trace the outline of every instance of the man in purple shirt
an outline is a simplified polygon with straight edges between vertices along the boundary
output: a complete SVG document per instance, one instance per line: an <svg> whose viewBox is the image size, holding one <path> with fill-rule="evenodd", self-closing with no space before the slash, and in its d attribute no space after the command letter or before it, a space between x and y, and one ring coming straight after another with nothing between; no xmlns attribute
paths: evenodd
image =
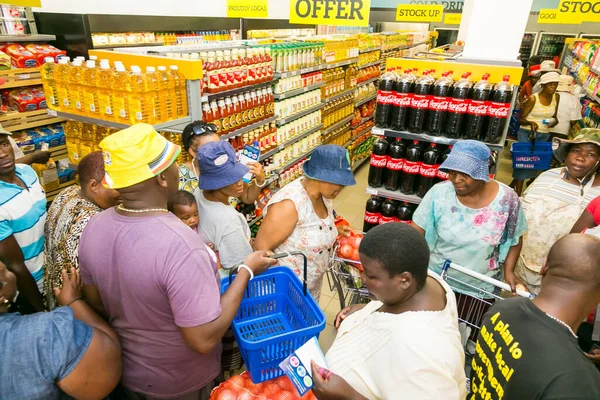
<svg viewBox="0 0 600 400"><path fill-rule="evenodd" d="M104 184L119 191L123 201L120 206L103 211L91 219L82 235L79 247L80 268L88 303L107 318L121 339L123 372L122 385L128 399L207 399L220 370L221 340L236 314L248 281L275 263L265 252L256 252L246 258L230 288L221 296L215 255L193 231L167 210L167 201L178 191L178 172L176 160L181 148L161 137L149 124L138 124L105 138L100 144L104 155L106 175Z"/></svg>

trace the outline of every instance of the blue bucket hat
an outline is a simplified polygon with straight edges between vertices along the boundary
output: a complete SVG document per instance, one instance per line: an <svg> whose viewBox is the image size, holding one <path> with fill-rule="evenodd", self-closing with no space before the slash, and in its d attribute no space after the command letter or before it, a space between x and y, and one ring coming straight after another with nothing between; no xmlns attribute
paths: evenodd
<svg viewBox="0 0 600 400"><path fill-rule="evenodd" d="M490 156L490 149L484 143L474 140L464 140L458 142L454 145L449 155L438 169L445 171L455 171L467 174L473 179L488 182L490 181L488 164Z"/></svg>
<svg viewBox="0 0 600 400"><path fill-rule="evenodd" d="M249 171L248 167L238 161L234 148L228 142L222 141L208 143L198 148L197 157L199 170L198 185L201 190L217 190L226 187L239 181Z"/></svg>
<svg viewBox="0 0 600 400"><path fill-rule="evenodd" d="M316 180L335 184L343 186L351 186L356 184L355 179L350 164L348 152L343 147L336 145L321 145L315 149L310 159L303 164L303 170L307 177Z"/></svg>

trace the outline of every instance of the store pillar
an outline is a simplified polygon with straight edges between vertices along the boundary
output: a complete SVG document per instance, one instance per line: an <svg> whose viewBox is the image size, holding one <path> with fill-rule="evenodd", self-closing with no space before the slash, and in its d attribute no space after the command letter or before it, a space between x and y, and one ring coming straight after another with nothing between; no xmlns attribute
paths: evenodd
<svg viewBox="0 0 600 400"><path fill-rule="evenodd" d="M533 0L464 0L463 14L458 37L465 42L463 58L471 60L491 60L507 62L518 61L520 46L532 6Z"/></svg>

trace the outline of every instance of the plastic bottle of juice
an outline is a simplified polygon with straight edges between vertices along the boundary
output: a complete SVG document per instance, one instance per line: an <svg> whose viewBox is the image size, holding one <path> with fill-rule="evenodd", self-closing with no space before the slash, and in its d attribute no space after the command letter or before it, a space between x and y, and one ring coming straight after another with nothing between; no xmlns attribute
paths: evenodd
<svg viewBox="0 0 600 400"><path fill-rule="evenodd" d="M57 96L59 100L60 108L63 111L67 112L71 112L72 108L68 97L69 88L67 78L70 67L68 57L64 57L59 59L58 65L54 68L54 79L56 87Z"/></svg>
<svg viewBox="0 0 600 400"><path fill-rule="evenodd" d="M165 98L161 99L160 92L159 78L154 67L146 67L146 76L149 93L153 96L149 96L150 102L148 111L151 115L154 121L153 123L163 122L167 119L166 108L167 110Z"/></svg>
<svg viewBox="0 0 600 400"><path fill-rule="evenodd" d="M53 57L47 57L44 59L45 63L40 70L42 76L44 92L46 96L48 108L55 110L60 110L60 106L58 101L58 97L54 73L56 67Z"/></svg>
<svg viewBox="0 0 600 400"><path fill-rule="evenodd" d="M114 120L121 123L130 123L130 119L128 101L128 94L131 92L130 87L130 75L126 70L122 63L116 62L115 64L116 68L111 78L110 85L112 92L112 101Z"/></svg>
<svg viewBox="0 0 600 400"><path fill-rule="evenodd" d="M111 81L113 77L113 73L108 62L101 61L100 69L96 75L96 82L99 113L101 118L107 120L114 120L114 116L112 102L112 94Z"/></svg>
<svg viewBox="0 0 600 400"><path fill-rule="evenodd" d="M154 114L151 107L154 103L154 93L150 90L147 75L142 73L140 68L136 66L132 66L131 69L132 73L129 77L129 84L126 89L128 90L128 100L129 116L131 124L143 122L153 124L155 123Z"/></svg>
<svg viewBox="0 0 600 400"><path fill-rule="evenodd" d="M98 104L98 100L96 84L96 77L97 71L94 60L88 60L86 63L86 67L83 74L82 86L84 110L84 114L90 116L95 117L99 117Z"/></svg>
<svg viewBox="0 0 600 400"><path fill-rule="evenodd" d="M171 65L169 72L175 85L176 101L176 118L180 118L184 117L188 115L187 88L187 83L185 77L178 70L178 66Z"/></svg>
<svg viewBox="0 0 600 400"><path fill-rule="evenodd" d="M167 115L166 120L172 120L177 118L177 102L176 97L175 82L170 74L167 70L166 66L159 66L158 69L157 75L159 79L159 85L161 93L161 98L165 99L165 103L166 109L163 115Z"/></svg>
<svg viewBox="0 0 600 400"><path fill-rule="evenodd" d="M84 69L81 58L76 58L73 62L71 67L69 70L67 75L68 87L69 88L68 93L69 103L71 107L71 111L76 114L84 114L83 100L82 89L82 80Z"/></svg>

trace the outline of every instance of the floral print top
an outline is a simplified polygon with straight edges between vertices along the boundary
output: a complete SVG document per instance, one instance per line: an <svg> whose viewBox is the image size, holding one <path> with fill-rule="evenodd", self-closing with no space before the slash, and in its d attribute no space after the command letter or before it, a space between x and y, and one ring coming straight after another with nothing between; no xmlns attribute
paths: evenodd
<svg viewBox="0 0 600 400"><path fill-rule="evenodd" d="M473 209L465 206L458 200L453 184L448 181L434 186L426 195L413 216L413 222L425 230L425 236L431 251L429 268L440 275L445 260L449 260L464 267L501 281L503 277L502 267L511 247L517 244L527 229L527 222L517 194L507 186L498 181L499 188L497 196L488 206L478 209ZM454 289L461 293L480 298L489 298L488 293L495 293L494 286L451 269L449 276L465 284L451 282Z"/></svg>

